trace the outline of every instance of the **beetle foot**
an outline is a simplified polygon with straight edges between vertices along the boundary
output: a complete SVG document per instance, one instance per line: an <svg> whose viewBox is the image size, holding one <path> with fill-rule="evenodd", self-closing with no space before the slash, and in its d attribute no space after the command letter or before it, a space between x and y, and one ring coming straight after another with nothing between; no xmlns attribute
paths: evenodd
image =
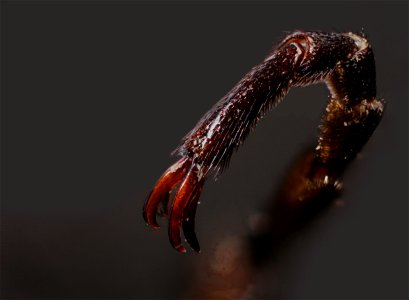
<svg viewBox="0 0 409 300"><path fill-rule="evenodd" d="M199 197L201 193L204 181L200 171L200 167L190 157L184 157L167 169L162 176L157 182L154 188L149 195L143 209L143 216L147 224L153 228L159 228L156 218L157 215L162 216L169 217L169 226L168 231L170 242L175 249L180 252L187 252L181 241L181 227L186 240L190 247L200 253L200 247L195 232L195 215ZM171 206L168 205L173 191L175 191Z"/></svg>

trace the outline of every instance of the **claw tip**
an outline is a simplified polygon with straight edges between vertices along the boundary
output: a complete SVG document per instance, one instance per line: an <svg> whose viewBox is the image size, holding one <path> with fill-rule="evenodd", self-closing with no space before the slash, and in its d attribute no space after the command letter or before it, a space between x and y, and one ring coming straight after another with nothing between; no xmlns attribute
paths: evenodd
<svg viewBox="0 0 409 300"><path fill-rule="evenodd" d="M146 224L149 226L153 229L156 230L160 228L160 226L156 224Z"/></svg>
<svg viewBox="0 0 409 300"><path fill-rule="evenodd" d="M184 245L177 245L179 246L175 246L175 248L178 252L182 253L186 253L186 249L182 246Z"/></svg>

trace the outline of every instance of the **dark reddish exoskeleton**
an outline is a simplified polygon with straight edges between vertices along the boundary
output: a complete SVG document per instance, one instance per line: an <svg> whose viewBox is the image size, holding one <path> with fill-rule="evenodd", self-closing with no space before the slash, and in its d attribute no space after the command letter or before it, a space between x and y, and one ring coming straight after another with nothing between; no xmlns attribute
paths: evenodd
<svg viewBox="0 0 409 300"><path fill-rule="evenodd" d="M226 167L233 152L244 140L250 131L260 119L282 99L291 86L303 86L324 81L329 89L330 98L321 121L319 136L310 173L306 179L309 185L308 190L315 191L328 186L340 188L339 174L363 147L379 123L383 112L383 101L376 98L376 80L374 56L366 37L351 33L297 32L287 36L265 59L262 63L256 66L200 120L194 129L185 136L176 152L181 158L165 172L155 185L144 206L143 213L145 221L153 228L159 227L155 215L169 215L169 236L172 246L181 253L186 251L181 241L181 227L187 242L197 252L201 250L194 230L194 220L199 197L205 180L211 174L219 174ZM171 192L175 190L174 200L169 203Z"/></svg>

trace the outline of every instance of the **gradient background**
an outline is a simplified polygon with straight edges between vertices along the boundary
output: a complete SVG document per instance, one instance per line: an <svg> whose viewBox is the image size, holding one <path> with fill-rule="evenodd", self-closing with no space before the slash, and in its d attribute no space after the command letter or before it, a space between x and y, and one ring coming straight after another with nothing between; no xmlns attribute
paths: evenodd
<svg viewBox="0 0 409 300"><path fill-rule="evenodd" d="M206 260L221 240L248 232L248 216L268 202L289 165L302 149L315 141L319 118L325 106L328 92L323 84L290 91L284 102L267 115L232 159L230 167L217 182L209 180L205 187L197 214L197 231L203 254L178 254L168 243L166 228L156 232L145 227L141 211L145 198L159 176L175 159L168 155L200 117L220 98L288 32L296 29L334 31L365 31L374 49L377 65L378 94L389 103L384 118L358 160L348 169L345 178L345 191L341 199L304 233L277 259L274 266L266 266L262 275L264 279L257 287L260 297L302 299L408 298L408 2L193 2L92 1L88 2L19 2L2 2L1 20L2 56L2 89L1 299L82 298L175 299L184 294L196 266Z"/></svg>

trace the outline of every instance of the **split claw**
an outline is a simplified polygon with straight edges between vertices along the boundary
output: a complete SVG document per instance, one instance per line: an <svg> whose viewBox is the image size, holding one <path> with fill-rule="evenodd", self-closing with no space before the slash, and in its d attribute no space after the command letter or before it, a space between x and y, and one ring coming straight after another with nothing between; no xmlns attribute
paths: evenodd
<svg viewBox="0 0 409 300"><path fill-rule="evenodd" d="M159 228L156 218L157 215L162 216L169 216L169 236L170 242L175 249L180 252L187 252L181 241L181 228L182 228L187 242L195 251L200 252L200 247L194 229L195 214L198 200L201 192L204 181L201 177L197 166L190 158L184 157L169 168L158 181L148 197L143 209L143 216L147 224L153 228ZM177 188L171 207L168 209L171 192Z"/></svg>

